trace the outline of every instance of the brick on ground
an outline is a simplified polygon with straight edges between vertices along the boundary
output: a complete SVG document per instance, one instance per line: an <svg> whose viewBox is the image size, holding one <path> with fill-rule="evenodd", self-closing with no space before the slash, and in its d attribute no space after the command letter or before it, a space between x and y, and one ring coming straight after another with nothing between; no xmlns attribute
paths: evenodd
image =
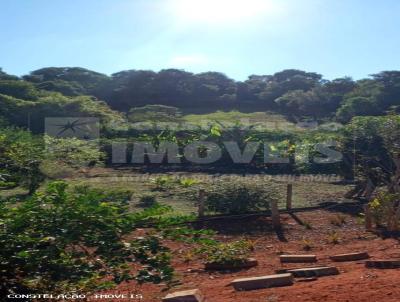
<svg viewBox="0 0 400 302"><path fill-rule="evenodd" d="M265 276L255 277L236 279L231 282L231 284L237 291L244 290L252 290L266 288L276 287L289 286L293 284L294 280L292 274L288 273L283 274L267 275Z"/></svg>
<svg viewBox="0 0 400 302"><path fill-rule="evenodd" d="M368 268L374 268L387 269L391 269L400 268L400 260L368 260L366 261L365 262L365 266Z"/></svg>
<svg viewBox="0 0 400 302"><path fill-rule="evenodd" d="M308 267L304 268L288 269L280 270L277 272L282 272L291 273L294 277L299 278L300 278L320 277L339 274L339 270L335 267L331 266L322 266L320 267Z"/></svg>
<svg viewBox="0 0 400 302"><path fill-rule="evenodd" d="M205 270L226 270L239 269L250 268L258 265L258 261L256 259L252 258L248 258L242 263L237 264L225 263L224 264L209 262L210 263L205 263Z"/></svg>
<svg viewBox="0 0 400 302"><path fill-rule="evenodd" d="M366 252L357 252L355 253L351 253L341 254L330 256L330 260L338 262L343 261L354 261L367 259L369 258L369 254Z"/></svg>
<svg viewBox="0 0 400 302"><path fill-rule="evenodd" d="M280 259L281 263L307 263L316 262L317 260L317 259L316 255L280 255Z"/></svg>
<svg viewBox="0 0 400 302"><path fill-rule="evenodd" d="M171 293L162 299L163 302L203 302L205 301L204 297L201 292L197 289L193 289L195 290L188 290Z"/></svg>

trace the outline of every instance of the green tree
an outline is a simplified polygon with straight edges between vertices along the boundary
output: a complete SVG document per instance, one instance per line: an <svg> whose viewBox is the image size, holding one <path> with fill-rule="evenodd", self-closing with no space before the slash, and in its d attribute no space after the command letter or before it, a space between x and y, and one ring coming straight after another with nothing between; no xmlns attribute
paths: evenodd
<svg viewBox="0 0 400 302"><path fill-rule="evenodd" d="M396 193L400 192L400 150L398 143L400 136L400 116L396 115L391 115L382 117L356 117L343 129L344 133L342 145L344 156L352 160L352 164L356 170L354 171L357 177L362 182L353 194L365 194L368 198L377 186L386 186L390 193Z"/></svg>
<svg viewBox="0 0 400 302"><path fill-rule="evenodd" d="M95 91L105 84L110 78L106 75L83 68L75 67L50 67L48 68L43 68L32 72L28 75L23 77L26 81L33 82L43 89L64 93L71 96L82 95L95 95Z"/></svg>
<svg viewBox="0 0 400 302"><path fill-rule="evenodd" d="M363 97L352 97L347 99L346 99L338 110L336 115L338 120L342 122L346 122L350 121L352 117L357 116L374 115L378 115L382 113L382 112L376 100L371 98Z"/></svg>
<svg viewBox="0 0 400 302"><path fill-rule="evenodd" d="M33 84L30 83L25 81L15 80L0 80L0 94L11 96L20 99L33 101L37 99L40 94L39 93Z"/></svg>
<svg viewBox="0 0 400 302"><path fill-rule="evenodd" d="M1 67L0 70L0 81L5 80L18 80L18 77L13 75L10 75L3 71Z"/></svg>

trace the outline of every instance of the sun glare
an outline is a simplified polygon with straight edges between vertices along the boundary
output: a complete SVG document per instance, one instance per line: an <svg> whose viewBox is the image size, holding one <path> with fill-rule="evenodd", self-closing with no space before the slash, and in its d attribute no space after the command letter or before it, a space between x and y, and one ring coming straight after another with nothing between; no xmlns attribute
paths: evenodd
<svg viewBox="0 0 400 302"><path fill-rule="evenodd" d="M239 23L260 16L272 10L273 6L270 0L172 0L172 9L175 16L186 23L220 24L231 24L236 22Z"/></svg>

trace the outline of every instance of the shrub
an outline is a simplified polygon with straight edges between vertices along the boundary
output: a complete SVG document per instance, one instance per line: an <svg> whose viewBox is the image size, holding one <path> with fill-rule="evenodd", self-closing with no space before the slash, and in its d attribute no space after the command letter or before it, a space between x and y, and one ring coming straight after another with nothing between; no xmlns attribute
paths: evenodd
<svg viewBox="0 0 400 302"><path fill-rule="evenodd" d="M337 119L342 122L346 122L350 121L352 117L357 116L362 116L377 115L381 113L381 109L376 99L367 97L352 97L344 100L340 107L338 109L336 115Z"/></svg>
<svg viewBox="0 0 400 302"><path fill-rule="evenodd" d="M153 206L157 203L156 198L154 195L141 195L139 199L139 205L145 207L149 207Z"/></svg>
<svg viewBox="0 0 400 302"><path fill-rule="evenodd" d="M90 194L97 194L98 197L97 197L100 202L111 202L114 204L119 206L119 205L123 206L128 205L128 204L131 199L133 192L129 190L117 189L110 190L104 191L103 189L97 188L93 188L87 185L81 185L74 188L74 193L78 193L83 195Z"/></svg>
<svg viewBox="0 0 400 302"><path fill-rule="evenodd" d="M196 253L201 255L207 263L228 264L237 264L242 263L248 259L250 253L254 248L252 242L245 240L241 240L228 243L218 243L214 244L206 245L196 251Z"/></svg>
<svg viewBox="0 0 400 302"><path fill-rule="evenodd" d="M41 170L40 165L44 157L43 148L43 142L40 137L34 136L29 132L15 128L6 128L4 129L0 129L0 172L2 181L9 182L26 186L31 194L37 189L45 178L45 176Z"/></svg>
<svg viewBox="0 0 400 302"><path fill-rule="evenodd" d="M160 191L164 191L171 188L176 182L176 181L173 177L167 176L160 176L153 179L152 178L152 182L155 186L154 189Z"/></svg>
<svg viewBox="0 0 400 302"><path fill-rule="evenodd" d="M338 244L340 241L340 237L338 233L337 232L333 232L328 235L328 242L334 244Z"/></svg>
<svg viewBox="0 0 400 302"><path fill-rule="evenodd" d="M232 182L222 182L214 185L207 194L205 205L207 210L220 213L231 214L236 214L245 213L263 210L267 210L271 201L277 200L279 195L276 187L272 184L269 186L264 186L262 187L255 184L234 181Z"/></svg>
<svg viewBox="0 0 400 302"><path fill-rule="evenodd" d="M399 229L400 211L400 194L379 193L376 198L372 200L369 204L372 212L373 217L377 225L387 227L389 231L395 231Z"/></svg>
<svg viewBox="0 0 400 302"><path fill-rule="evenodd" d="M194 179L188 178L182 178L184 179L180 179L179 182L180 185L185 188L188 188L194 185L198 184L198 181Z"/></svg>
<svg viewBox="0 0 400 302"><path fill-rule="evenodd" d="M67 184L61 181L50 183L45 192L38 192L23 202L0 204L0 272L0 295L5 296L11 292L29 293L50 291L56 293L78 290L83 291L100 290L128 280L135 279L139 282L151 282L158 283L170 280L172 276L172 269L169 265L168 249L161 245L158 238L150 235L128 241L123 240L124 235L131 233L141 221L147 221L153 217L158 219L166 210L160 206L131 214L127 212L127 207L108 199L105 194L84 188L69 193ZM127 264L135 262L135 271Z"/></svg>

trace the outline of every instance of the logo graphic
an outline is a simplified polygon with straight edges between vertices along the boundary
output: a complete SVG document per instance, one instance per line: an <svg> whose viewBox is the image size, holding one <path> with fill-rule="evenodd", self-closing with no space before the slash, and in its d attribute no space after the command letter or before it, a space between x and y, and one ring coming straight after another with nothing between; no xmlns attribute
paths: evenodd
<svg viewBox="0 0 400 302"><path fill-rule="evenodd" d="M91 117L53 117L45 119L45 133L51 137L62 138L69 138L73 137L86 140L90 140L95 139L99 137L99 119Z"/></svg>

